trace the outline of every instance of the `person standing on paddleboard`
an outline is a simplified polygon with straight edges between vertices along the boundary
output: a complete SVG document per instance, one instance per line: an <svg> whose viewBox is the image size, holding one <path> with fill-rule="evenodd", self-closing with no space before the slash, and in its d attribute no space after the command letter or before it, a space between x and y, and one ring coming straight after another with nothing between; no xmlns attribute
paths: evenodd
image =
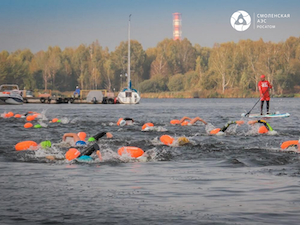
<svg viewBox="0 0 300 225"><path fill-rule="evenodd" d="M265 75L261 75L261 80L258 84L259 89L260 93L261 107L261 115L263 115L263 109L264 101L266 101L267 114L269 114L269 106L270 106L269 102L270 100L269 89L272 89L272 85L268 82L270 81L265 80Z"/></svg>

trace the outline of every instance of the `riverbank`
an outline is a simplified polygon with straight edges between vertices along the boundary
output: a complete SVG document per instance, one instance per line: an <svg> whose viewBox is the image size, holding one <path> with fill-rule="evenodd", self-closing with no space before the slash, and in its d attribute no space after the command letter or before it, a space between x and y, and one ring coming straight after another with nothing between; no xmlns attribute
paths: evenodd
<svg viewBox="0 0 300 225"><path fill-rule="evenodd" d="M259 97L259 93L255 92L246 92L230 90L231 91L225 91L224 93L213 90L209 90L211 91L196 91L176 92L170 92L150 93L141 93L141 97L144 98L257 98ZM293 93L275 94L271 94L271 97L275 98L290 97L300 97L300 93L299 92L297 93Z"/></svg>

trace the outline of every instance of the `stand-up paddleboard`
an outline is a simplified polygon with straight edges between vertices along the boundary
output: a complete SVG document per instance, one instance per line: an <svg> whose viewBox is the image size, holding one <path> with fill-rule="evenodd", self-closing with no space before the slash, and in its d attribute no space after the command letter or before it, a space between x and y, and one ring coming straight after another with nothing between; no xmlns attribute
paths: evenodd
<svg viewBox="0 0 300 225"><path fill-rule="evenodd" d="M257 118L283 118L288 117L291 115L288 113L283 113L275 112L277 113L265 114L264 115L258 114L250 114L246 115L245 113L241 114L242 117Z"/></svg>

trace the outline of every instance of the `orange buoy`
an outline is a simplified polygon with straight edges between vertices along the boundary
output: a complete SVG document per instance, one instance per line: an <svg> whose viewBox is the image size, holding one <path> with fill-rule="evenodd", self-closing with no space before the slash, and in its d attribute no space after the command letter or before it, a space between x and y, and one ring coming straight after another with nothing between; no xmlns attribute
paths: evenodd
<svg viewBox="0 0 300 225"><path fill-rule="evenodd" d="M15 114L14 118L21 118L21 115L19 114Z"/></svg>
<svg viewBox="0 0 300 225"><path fill-rule="evenodd" d="M58 121L58 118L53 118L55 119L52 119L53 124L54 123Z"/></svg>
<svg viewBox="0 0 300 225"><path fill-rule="evenodd" d="M282 143L281 148L282 149L287 149L289 147L296 146L300 143L299 142L298 140L289 140L291 141L286 141Z"/></svg>
<svg viewBox="0 0 300 225"><path fill-rule="evenodd" d="M117 123L118 126L120 126L120 124L123 119L124 118L119 118L118 122Z"/></svg>
<svg viewBox="0 0 300 225"><path fill-rule="evenodd" d="M25 123L24 126L24 128L30 128L34 125L33 124L28 122L29 123Z"/></svg>
<svg viewBox="0 0 300 225"><path fill-rule="evenodd" d="M77 134L80 139L80 140L85 141L86 136L87 136L85 132L80 132Z"/></svg>
<svg viewBox="0 0 300 225"><path fill-rule="evenodd" d="M129 155L133 158L136 158L142 156L144 153L145 152L141 149L137 147L129 146L125 146L127 147L122 147L118 149L118 153L121 157L124 154L131 154Z"/></svg>
<svg viewBox="0 0 300 225"><path fill-rule="evenodd" d="M27 121L31 121L35 120L35 117L32 115L28 115L26 118Z"/></svg>
<svg viewBox="0 0 300 225"><path fill-rule="evenodd" d="M77 158L81 153L75 148L70 148L66 153L65 155L66 159L70 161Z"/></svg>
<svg viewBox="0 0 300 225"><path fill-rule="evenodd" d="M19 142L19 143L15 145L15 150L18 151L28 150L29 148L33 146L37 146L38 144L36 142L32 141L22 141L24 142Z"/></svg>
<svg viewBox="0 0 300 225"><path fill-rule="evenodd" d="M183 121L181 124L181 126L185 126L189 125L189 121Z"/></svg>
<svg viewBox="0 0 300 225"><path fill-rule="evenodd" d="M13 117L14 115L14 113L13 112L9 112L5 115L7 115L7 117Z"/></svg>
<svg viewBox="0 0 300 225"><path fill-rule="evenodd" d="M216 134L222 130L219 128L217 128L212 130L211 129L210 134Z"/></svg>
<svg viewBox="0 0 300 225"><path fill-rule="evenodd" d="M258 131L260 134L268 133L269 130L264 126L261 126Z"/></svg>
<svg viewBox="0 0 300 225"><path fill-rule="evenodd" d="M148 127L152 127L155 125L152 123L146 123L142 126L142 130L144 130Z"/></svg>
<svg viewBox="0 0 300 225"><path fill-rule="evenodd" d="M179 124L180 121L178 120L172 120L171 119L170 124L174 125Z"/></svg>
<svg viewBox="0 0 300 225"><path fill-rule="evenodd" d="M168 135L163 135L160 137L160 141L166 145L169 145L173 143L175 139L172 137Z"/></svg>

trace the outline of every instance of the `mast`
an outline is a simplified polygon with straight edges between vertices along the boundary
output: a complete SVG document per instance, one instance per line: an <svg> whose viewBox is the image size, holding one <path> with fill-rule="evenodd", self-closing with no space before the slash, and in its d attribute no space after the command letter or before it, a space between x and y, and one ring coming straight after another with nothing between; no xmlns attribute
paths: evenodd
<svg viewBox="0 0 300 225"><path fill-rule="evenodd" d="M129 16L128 31L128 66L127 70L128 78L127 76L128 82L128 89L131 90L131 86L130 71L130 27L131 13Z"/></svg>

